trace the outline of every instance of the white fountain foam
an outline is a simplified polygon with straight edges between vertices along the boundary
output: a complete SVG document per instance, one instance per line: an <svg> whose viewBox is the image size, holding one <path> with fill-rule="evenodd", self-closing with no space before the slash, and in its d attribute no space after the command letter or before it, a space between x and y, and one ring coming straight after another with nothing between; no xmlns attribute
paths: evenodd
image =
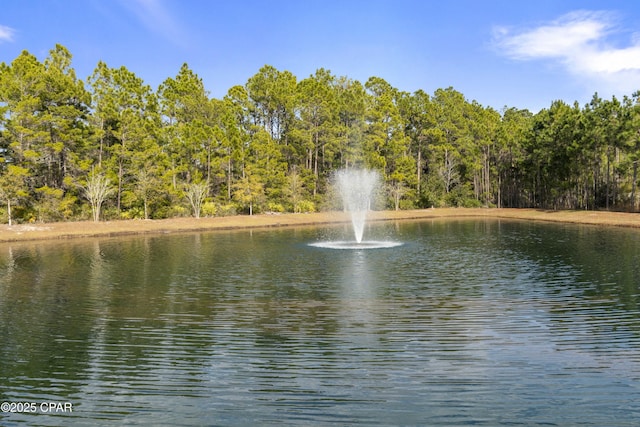
<svg viewBox="0 0 640 427"><path fill-rule="evenodd" d="M335 184L341 195L345 210L350 213L354 233L355 241L327 241L312 243L311 246L323 248L336 249L375 249L390 248L402 245L402 242L386 241L363 241L363 237L365 226L367 213L371 208L374 192L379 184L379 176L377 172L363 169L343 169L335 173Z"/></svg>
<svg viewBox="0 0 640 427"><path fill-rule="evenodd" d="M337 186L342 198L345 209L350 213L356 242L361 243L363 237L367 211L371 209L371 202L375 188L379 185L379 176L377 172L363 169L345 169L336 172L335 177Z"/></svg>
<svg viewBox="0 0 640 427"><path fill-rule="evenodd" d="M310 246L328 249L348 249L353 250L378 249L393 248L402 245L402 242L388 241L366 241L362 242L348 241L325 241L323 242L317 242L309 244Z"/></svg>

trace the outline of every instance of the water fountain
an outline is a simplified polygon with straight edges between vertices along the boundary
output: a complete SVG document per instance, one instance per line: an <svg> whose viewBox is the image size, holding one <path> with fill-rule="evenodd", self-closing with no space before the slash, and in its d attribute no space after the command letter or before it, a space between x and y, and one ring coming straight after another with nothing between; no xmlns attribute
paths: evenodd
<svg viewBox="0 0 640 427"><path fill-rule="evenodd" d="M342 198L344 207L350 214L356 242L361 244L364 231L367 211L371 210L371 201L374 191L378 187L379 177L375 171L367 170L352 170L344 169L338 171L335 175L335 182Z"/></svg>
<svg viewBox="0 0 640 427"><path fill-rule="evenodd" d="M372 202L375 195L375 191L379 186L380 179L378 173L375 171L364 169L343 169L336 172L334 176L334 183L341 196L344 208L350 215L355 241L334 241L313 243L313 246L336 249L362 249L387 248L400 245L402 243L390 241L363 241L363 237L366 223L367 212L371 210Z"/></svg>

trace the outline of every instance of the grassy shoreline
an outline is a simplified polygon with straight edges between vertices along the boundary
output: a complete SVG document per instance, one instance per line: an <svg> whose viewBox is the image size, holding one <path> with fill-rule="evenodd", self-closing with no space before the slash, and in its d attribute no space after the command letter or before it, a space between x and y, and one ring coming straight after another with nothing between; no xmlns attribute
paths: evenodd
<svg viewBox="0 0 640 427"><path fill-rule="evenodd" d="M206 218L178 218L158 220L128 220L93 222L88 221L72 222L24 224L9 226L5 224L0 226L0 242L12 242L63 239L90 237L109 237L142 234L161 234L198 231L316 225L344 223L350 220L344 212L321 212L308 214L269 214ZM554 211L530 209L447 208L446 208L400 211L380 211L370 212L368 219L374 221L408 220L448 218L496 218L545 221L595 225L640 228L640 213L592 211Z"/></svg>

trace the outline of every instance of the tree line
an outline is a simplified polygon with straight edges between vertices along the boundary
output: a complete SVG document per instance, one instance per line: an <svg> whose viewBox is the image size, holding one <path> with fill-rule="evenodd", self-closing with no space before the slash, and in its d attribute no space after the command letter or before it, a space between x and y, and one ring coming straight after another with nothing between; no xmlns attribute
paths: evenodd
<svg viewBox="0 0 640 427"><path fill-rule="evenodd" d="M263 212L308 212L331 207L331 175L338 169L363 167L377 170L384 181L386 209L405 209L446 206L519 207L638 210L638 161L640 157L640 91L621 99L601 99L596 93L586 106L555 101L537 113L506 106L501 112L469 100L451 87L428 94L421 90L411 93L400 91L379 77L371 77L364 83L320 69L303 80L266 64L243 85L232 86L221 100L210 96L199 76L185 64L155 90L124 66L115 69L100 61L85 82L77 77L72 66L72 55L64 46L56 45L42 62L25 50L9 64L0 63L0 197L4 222L55 221L94 218L157 218Z"/></svg>

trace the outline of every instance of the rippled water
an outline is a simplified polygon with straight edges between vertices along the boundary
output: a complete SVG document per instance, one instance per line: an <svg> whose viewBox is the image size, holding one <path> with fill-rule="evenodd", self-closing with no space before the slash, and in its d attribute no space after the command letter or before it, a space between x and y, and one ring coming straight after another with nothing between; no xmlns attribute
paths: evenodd
<svg viewBox="0 0 640 427"><path fill-rule="evenodd" d="M640 419L640 231L508 221L437 221L373 225L364 234L374 240L403 242L401 246L383 249L339 250L310 246L315 242L342 237L348 230L315 228L225 232L0 246L0 400L11 402L72 402L73 413L0 414L1 425L373 425L547 425L638 426Z"/></svg>

